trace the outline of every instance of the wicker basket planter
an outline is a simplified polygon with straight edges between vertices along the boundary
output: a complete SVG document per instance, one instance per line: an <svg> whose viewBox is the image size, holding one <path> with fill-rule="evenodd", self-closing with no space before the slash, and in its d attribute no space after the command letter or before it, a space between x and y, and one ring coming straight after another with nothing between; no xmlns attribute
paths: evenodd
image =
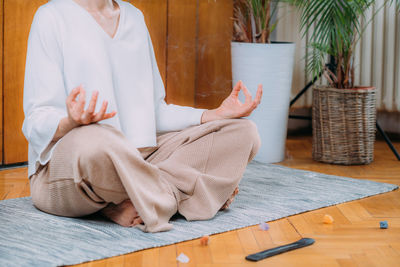
<svg viewBox="0 0 400 267"><path fill-rule="evenodd" d="M313 134L313 147L312 156L314 160L329 163L349 165L368 164L373 161L373 157L376 126L376 89L373 87L361 87L353 89L340 89L316 86L313 90L313 107L312 112Z"/></svg>

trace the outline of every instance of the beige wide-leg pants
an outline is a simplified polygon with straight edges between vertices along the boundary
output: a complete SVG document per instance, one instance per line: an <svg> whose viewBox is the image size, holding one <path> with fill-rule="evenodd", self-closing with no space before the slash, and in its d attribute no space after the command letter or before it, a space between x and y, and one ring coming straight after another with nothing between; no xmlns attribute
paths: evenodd
<svg viewBox="0 0 400 267"><path fill-rule="evenodd" d="M180 131L165 133L157 136L157 147L136 148L128 142L121 132L106 124L93 124L76 128L71 131L62 138L53 152L51 160L31 177L31 193L34 206L45 212L62 216L75 217L87 215L98 211L111 203L118 204L129 197L145 224L135 226L147 232L167 231L173 227L168 221L177 211L188 220L204 220L212 218L227 200L238 185L247 165L257 153L261 143L255 123L245 118L213 121L190 127Z"/></svg>

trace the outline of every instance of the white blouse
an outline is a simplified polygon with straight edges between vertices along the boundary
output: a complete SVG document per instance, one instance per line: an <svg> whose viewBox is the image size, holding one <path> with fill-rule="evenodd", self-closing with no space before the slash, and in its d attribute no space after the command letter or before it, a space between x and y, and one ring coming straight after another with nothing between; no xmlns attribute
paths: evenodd
<svg viewBox="0 0 400 267"><path fill-rule="evenodd" d="M120 130L135 147L157 146L156 137L158 133L181 130L187 127L200 124L202 113L207 109L198 109L191 107L165 103L165 88L159 72L150 36L141 11L129 3L121 0L116 0L120 8L120 17L117 31L112 39L88 12L73 0L51 0L36 11L29 34L24 85L24 108L25 118L22 130L29 143L29 164L28 173L29 177L36 172L39 165L44 165L48 162L57 143L51 142L61 119L67 116L65 100L73 88L83 84L86 94L86 109L93 90L99 90L99 95L96 111L99 109L104 99L109 101L107 112L118 111L115 117L99 122L109 124Z"/></svg>

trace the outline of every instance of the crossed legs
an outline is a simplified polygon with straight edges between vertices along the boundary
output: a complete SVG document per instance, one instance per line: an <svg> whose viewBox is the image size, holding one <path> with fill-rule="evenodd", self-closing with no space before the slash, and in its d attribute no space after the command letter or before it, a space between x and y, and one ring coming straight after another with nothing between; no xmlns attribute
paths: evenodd
<svg viewBox="0 0 400 267"><path fill-rule="evenodd" d="M157 147L137 149L130 145L121 133L110 126L95 124L74 129L60 140L49 163L31 178L32 197L35 206L46 212L58 215L74 217L86 215L101 210L103 214L112 220L124 226L136 225L143 230L152 232L168 230L173 226L168 223L171 216L178 211L188 220L209 219L221 208L227 208L235 195L237 187L247 164L256 154L261 144L255 124L247 119L231 119L211 122L185 129L181 131L165 133L157 137Z"/></svg>

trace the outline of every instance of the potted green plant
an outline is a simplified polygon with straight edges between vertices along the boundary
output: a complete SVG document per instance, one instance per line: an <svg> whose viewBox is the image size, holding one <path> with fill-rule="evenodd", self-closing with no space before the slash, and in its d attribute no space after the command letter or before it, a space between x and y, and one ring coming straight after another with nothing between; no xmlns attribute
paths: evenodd
<svg viewBox="0 0 400 267"><path fill-rule="evenodd" d="M257 85L262 84L264 89L262 102L258 107L249 117L257 125L261 140L261 147L254 160L266 163L280 162L284 159L290 96L294 63L295 43L271 42L271 33L275 30L277 21L276 16L279 0L234 0L233 38L231 44L232 66L232 76L234 85L241 79L254 97L256 93ZM244 102L244 95L240 94L238 98Z"/></svg>
<svg viewBox="0 0 400 267"><path fill-rule="evenodd" d="M350 165L355 164L367 164L373 161L373 156L376 126L376 103L375 96L376 88L369 85L354 85L355 61L355 47L367 25L362 26L361 21L366 11L376 3L372 0L292 0L288 1L297 6L301 12L301 26L304 36L307 32L311 36L309 45L311 51L307 58L307 71L316 77L321 74L325 76L329 84L328 86L313 86L313 103L312 118L313 130L313 159L322 162ZM389 4L396 1L399 6L400 0L385 0L382 7L376 9L371 21L384 5Z"/></svg>

